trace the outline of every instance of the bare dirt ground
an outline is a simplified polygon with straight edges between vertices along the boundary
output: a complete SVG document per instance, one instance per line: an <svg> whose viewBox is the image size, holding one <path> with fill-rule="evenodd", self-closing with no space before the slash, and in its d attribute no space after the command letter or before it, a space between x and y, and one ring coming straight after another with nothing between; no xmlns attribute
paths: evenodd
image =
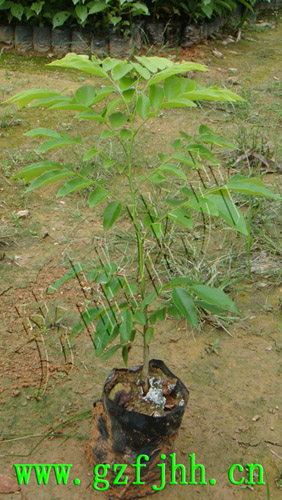
<svg viewBox="0 0 282 500"><path fill-rule="evenodd" d="M107 499L106 492L93 491L93 472L87 462L84 451L90 431L92 402L100 397L103 383L111 367L122 365L117 354L106 363L95 357L89 336L85 331L75 338L71 350L67 336L78 319L77 305L85 301L77 281L69 282L55 293L46 296L45 290L69 268L69 259L82 260L88 257L96 243L103 247L104 237L99 212L91 212L83 195L74 195L59 201L53 195L53 187L25 195L23 184L9 179L18 169L37 160L36 145L22 134L34 126L60 126L68 130L71 126L71 115L24 109L19 113L10 108L2 108L0 118L1 163L0 282L1 375L0 382L1 410L0 473L15 478L14 463L72 464L68 485L58 486L52 476L47 486L37 484L34 476L20 491L5 497L24 500ZM215 324L205 323L199 333L191 331L184 322L168 319L164 329L152 342L151 357L164 360L172 371L180 377L190 391L190 398L175 449L177 462L186 465L189 478L189 454L195 453L196 461L205 466L207 482L214 477L217 484L166 486L166 498L218 500L278 500L282 498L282 354L281 207L262 205L260 215L255 220L250 276L247 271L246 245L242 237L233 248L228 244L234 240L220 233L211 236L211 246L206 258L215 264L219 255L225 255L225 264L217 269L230 280L229 292L240 310L241 320L229 325L227 331ZM263 26L253 25L244 31L242 41L225 45L219 39L192 49L179 51L178 58L203 62L209 65L208 81L230 86L248 99L248 103L233 113L221 106L204 107L202 121L234 138L258 129L266 136L273 152L268 168L263 162L256 172L247 161L240 167L253 174L263 173L266 184L281 194L281 81L281 11ZM0 88L3 99L25 88L43 87L76 89L82 82L81 73L46 70L46 60L3 54L0 72ZM154 148L166 146L179 130L198 128L200 116L177 110L159 118L153 131L148 124L143 134L140 154L154 142ZM247 475L246 464L259 463L264 469L265 485L232 485L227 476L231 464L242 464L245 473L235 475L235 480ZM130 365L140 364L141 343L130 352ZM29 210L27 218L17 215L20 210ZM161 499L164 493L159 491L154 498ZM74 478L80 478L80 485L74 485ZM225 57L216 57L214 49Z"/></svg>

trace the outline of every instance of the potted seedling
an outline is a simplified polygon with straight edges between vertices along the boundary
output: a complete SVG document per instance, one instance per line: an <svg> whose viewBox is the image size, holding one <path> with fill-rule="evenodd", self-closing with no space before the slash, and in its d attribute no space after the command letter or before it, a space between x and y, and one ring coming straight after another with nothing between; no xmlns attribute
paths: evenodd
<svg viewBox="0 0 282 500"><path fill-rule="evenodd" d="M149 349L159 323L166 321L168 317L184 318L192 328L198 328L202 314L219 316L237 314L236 305L222 289L211 286L184 271L187 257L183 251L176 262L170 249L174 242L193 235L193 216L220 218L235 231L247 236L248 232L244 218L230 195L236 193L277 198L259 179L235 175L219 182L214 172L220 165L212 150L216 146L235 148L230 142L204 125L200 125L198 134L193 138L183 130L173 142L170 153L164 148L149 167L140 168L137 155L138 139L145 124L174 108L197 108L198 102L206 100L210 101L237 102L243 100L231 91L214 86L204 87L188 76L190 71L204 73L208 68L193 62L173 62L167 58L153 57L136 57L129 61L109 58L103 59L70 53L60 60L52 62L51 66L76 69L100 79L98 83L83 85L72 95L47 89L24 90L5 102L17 102L19 109L27 105L55 110L75 111L77 120L87 120L95 134L100 133L100 137L84 154L82 159L85 165L65 164L49 158L25 167L13 177L20 178L28 185L26 192L61 181L56 197L62 197L85 188L89 193L88 202L91 209L102 208L101 220L104 231L113 235L121 220L131 238L122 259L116 254L114 243L108 250L107 258L93 252L96 265L71 263L70 270L49 288L48 294L72 278L80 279L81 273L89 282L93 293L84 301L85 308L71 334L71 338L94 325L95 331L94 340L95 354L106 360L120 350L126 366L129 352L135 340L143 342L143 364L131 370L126 368L113 371L105 382L102 399L95 404L93 430L88 449L88 456L92 464L134 464L140 454L145 455L140 477L128 476L122 487L113 485L115 498L129 498L152 493L160 487L158 461L168 459L188 400L188 392L185 386L166 366L161 360L149 360ZM38 128L27 132L26 136L46 138L37 150L44 155L57 148L82 146L89 139L46 128ZM119 149L119 155L109 155L107 142ZM100 163L98 176L95 169L98 159ZM192 181L198 175L198 189ZM209 165L209 183L205 169ZM101 486L96 482L96 489L107 489Z"/></svg>

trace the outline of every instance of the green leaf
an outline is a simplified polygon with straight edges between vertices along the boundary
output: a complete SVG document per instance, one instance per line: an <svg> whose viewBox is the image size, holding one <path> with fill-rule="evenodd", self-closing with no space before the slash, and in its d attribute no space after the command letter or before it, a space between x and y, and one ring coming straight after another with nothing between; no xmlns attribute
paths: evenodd
<svg viewBox="0 0 282 500"><path fill-rule="evenodd" d="M185 204L185 206L186 206L200 212L205 213L209 215L217 216L219 215L219 211L217 205L213 199L213 198L206 196L206 197L201 195L197 196L195 192L192 198L188 200Z"/></svg>
<svg viewBox="0 0 282 500"><path fill-rule="evenodd" d="M162 87L158 85L151 85L149 89L149 98L150 104L153 109L159 109L163 102L164 98L164 91Z"/></svg>
<svg viewBox="0 0 282 500"><path fill-rule="evenodd" d="M108 205L104 211L103 216L103 226L105 230L106 230L110 229L120 214L122 209L122 205L121 203L116 201L111 201Z"/></svg>
<svg viewBox="0 0 282 500"><path fill-rule="evenodd" d="M124 346L122 350L122 355L125 366L127 366L128 362L128 347L126 346Z"/></svg>
<svg viewBox="0 0 282 500"><path fill-rule="evenodd" d="M192 229L193 227L193 220L189 211L183 207L182 208L178 208L174 210L168 214L169 219L183 226L188 229Z"/></svg>
<svg viewBox="0 0 282 500"><path fill-rule="evenodd" d="M52 97L56 96L57 97L61 95L58 92L52 91L48 89L44 88L40 89L25 90L18 93L14 96L4 101L4 103L17 102L18 104L18 109L21 109L33 100L38 99Z"/></svg>
<svg viewBox="0 0 282 500"><path fill-rule="evenodd" d="M106 297L109 299L115 296L123 286L124 284L124 279L123 279L119 277L112 277L106 284L104 289Z"/></svg>
<svg viewBox="0 0 282 500"><path fill-rule="evenodd" d="M164 321L166 317L167 308L165 307L162 308L157 310L156 313L157 319L160 321Z"/></svg>
<svg viewBox="0 0 282 500"><path fill-rule="evenodd" d="M172 316L178 320L180 320L182 316L178 309L174 306L170 306L168 309L168 314Z"/></svg>
<svg viewBox="0 0 282 500"><path fill-rule="evenodd" d="M102 116L106 118L107 116L113 112L122 101L122 99L118 97L113 99L106 105L106 106L102 114Z"/></svg>
<svg viewBox="0 0 282 500"><path fill-rule="evenodd" d="M113 274L117 271L117 264L112 262L108 262L104 265L104 269L107 273L112 275Z"/></svg>
<svg viewBox="0 0 282 500"><path fill-rule="evenodd" d="M100 308L94 307L96 308L90 308L86 310L86 311L82 313L82 317L83 319L76 323L76 324L72 330L70 337L70 340L79 333L84 330L86 326L87 326L92 322L100 315L103 310Z"/></svg>
<svg viewBox="0 0 282 500"><path fill-rule="evenodd" d="M143 65L146 69L152 73L156 73L158 70L158 68L151 59L145 56L135 56L135 58L138 62L139 63Z"/></svg>
<svg viewBox="0 0 282 500"><path fill-rule="evenodd" d="M109 71L110 71L116 66L119 64L120 64L121 60L116 58L106 57L102 62L103 69L108 72Z"/></svg>
<svg viewBox="0 0 282 500"><path fill-rule="evenodd" d="M139 309L135 311L133 315L133 318L135 321L143 326L145 326L146 322L146 317L144 313Z"/></svg>
<svg viewBox="0 0 282 500"><path fill-rule="evenodd" d="M168 101L172 101L180 95L182 88L181 84L181 80L176 76L171 76L164 81L164 94Z"/></svg>
<svg viewBox="0 0 282 500"><path fill-rule="evenodd" d="M132 63L133 66L137 72L143 79L148 80L150 77L151 76L149 71L141 65L138 63Z"/></svg>
<svg viewBox="0 0 282 500"><path fill-rule="evenodd" d="M86 277L88 281L95 281L96 277L97 277L98 271L97 269L92 269L87 273Z"/></svg>
<svg viewBox="0 0 282 500"><path fill-rule="evenodd" d="M135 95L136 90L131 88L129 89L128 89L122 92L122 94L126 102L128 103L132 101Z"/></svg>
<svg viewBox="0 0 282 500"><path fill-rule="evenodd" d="M66 20L70 17L71 13L68 11L61 11L54 15L52 22L53 26L53 30L54 29L64 24Z"/></svg>
<svg viewBox="0 0 282 500"><path fill-rule="evenodd" d="M220 162L217 160L209 149L202 145L194 143L192 143L185 147L185 151L196 154L199 158L203 158L207 159L212 163L217 164L215 165L220 165Z"/></svg>
<svg viewBox="0 0 282 500"><path fill-rule="evenodd" d="M98 90L95 97L92 102L92 106L98 103L103 100L109 95L115 91L115 88L112 86L106 86L101 89Z"/></svg>
<svg viewBox="0 0 282 500"><path fill-rule="evenodd" d="M198 328L198 324L197 311L192 297L185 289L181 288L174 288L172 293L172 297L174 304L179 311L185 318L190 324L196 328Z"/></svg>
<svg viewBox="0 0 282 500"><path fill-rule="evenodd" d="M87 266L79 264L75 264L64 276L59 279L52 285L47 289L46 293L49 294L55 291L69 280L75 277L81 273L87 270L89 270L89 266Z"/></svg>
<svg viewBox="0 0 282 500"><path fill-rule="evenodd" d="M103 139L112 138L110 137L114 137L118 134L116 132L112 131L105 129L107 130L103 130L101 134L101 138Z"/></svg>
<svg viewBox="0 0 282 500"><path fill-rule="evenodd" d="M130 130L126 129L121 129L120 134L121 139L123 140L127 140L131 138L132 136L132 134Z"/></svg>
<svg viewBox="0 0 282 500"><path fill-rule="evenodd" d="M98 186L94 189L94 190L89 196L88 201L90 209L91 208L93 208L100 204L110 193L103 188Z"/></svg>
<svg viewBox="0 0 282 500"><path fill-rule="evenodd" d="M152 232L155 237L155 238L159 239L162 238L163 234L163 224L160 222L154 222L154 219L156 218L152 218L150 215L145 215L143 218L143 224Z"/></svg>
<svg viewBox="0 0 282 500"><path fill-rule="evenodd" d="M203 134L202 134L197 137L197 141L210 144L233 149L236 149L236 146L231 143L218 135L213 133L205 133Z"/></svg>
<svg viewBox="0 0 282 500"><path fill-rule="evenodd" d="M75 111L80 111L85 112L90 111L90 108L84 105L75 103L74 101L68 102L62 102L62 101L52 105L49 109L63 110L70 111L68 110Z"/></svg>
<svg viewBox="0 0 282 500"><path fill-rule="evenodd" d="M95 14L104 10L108 8L107 3L104 1L95 0L93 1L88 3L87 5L89 9L89 14Z"/></svg>
<svg viewBox="0 0 282 500"><path fill-rule="evenodd" d="M100 356L103 351L107 345L109 343L113 340L111 339L116 336L115 333L116 320L115 316L112 311L105 311L105 312L100 318L96 326L94 339L95 349L96 356Z"/></svg>
<svg viewBox="0 0 282 500"><path fill-rule="evenodd" d="M87 55L78 55L74 53L68 53L65 57L59 60L54 61L48 64L51 66L64 67L80 70L93 75L103 77L108 80L110 79L106 72L101 68L99 64L94 61L90 61Z"/></svg>
<svg viewBox="0 0 282 500"><path fill-rule="evenodd" d="M199 101L204 100L220 102L230 102L243 101L244 99L232 92L227 89L219 89L215 87L208 87L210 88L197 89L183 94L187 99L195 101Z"/></svg>
<svg viewBox="0 0 282 500"><path fill-rule="evenodd" d="M24 7L20 4L18 4L14 3L11 8L11 14L20 21L21 21L22 16L24 12Z"/></svg>
<svg viewBox="0 0 282 500"><path fill-rule="evenodd" d="M96 283L103 284L107 284L110 279L110 277L108 273L104 272L101 272L103 273L98 274L96 278L95 279Z"/></svg>
<svg viewBox="0 0 282 500"><path fill-rule="evenodd" d="M174 64L170 59L163 57L152 56L148 57L149 56L143 56L143 60L147 59L146 60L154 64L155 67L159 70L163 70L170 67Z"/></svg>
<svg viewBox="0 0 282 500"><path fill-rule="evenodd" d="M55 131L51 129L43 128L36 128L38 129L33 129L29 131L24 134L25 136L34 137L44 137L57 138L61 138L61 135Z"/></svg>
<svg viewBox="0 0 282 500"><path fill-rule="evenodd" d="M161 104L161 109L172 108L179 108L192 107L196 107L196 104L189 100L182 97L179 97L167 102L163 102L162 106Z"/></svg>
<svg viewBox="0 0 282 500"><path fill-rule="evenodd" d="M149 225L150 229L156 238L158 239L162 238L163 234L163 224L160 222L154 222L150 226Z"/></svg>
<svg viewBox="0 0 282 500"><path fill-rule="evenodd" d="M70 170L65 169L61 169L61 170L56 169L48 172L46 172L41 175L34 180L32 182L25 192L29 192L33 190L41 187L58 181L66 178L69 177L76 175L76 173Z"/></svg>
<svg viewBox="0 0 282 500"><path fill-rule="evenodd" d="M139 15L137 14L146 15L150 15L150 12L148 8L145 3L136 1L138 2L134 2L131 7L131 11L132 15Z"/></svg>
<svg viewBox="0 0 282 500"><path fill-rule="evenodd" d="M120 112L115 112L117 113L114 113L109 116L109 120L113 128L117 128L121 127L125 125L127 121L127 116L124 114Z"/></svg>
<svg viewBox="0 0 282 500"><path fill-rule="evenodd" d="M158 168L159 171L163 172L168 173L177 177L185 181L186 181L187 177L184 172L174 165L173 164L169 164L167 163Z"/></svg>
<svg viewBox="0 0 282 500"><path fill-rule="evenodd" d="M239 177L235 176L230 178L227 182L227 188L233 191L243 193L259 196L262 196L271 198L281 200L281 196L275 194L270 190L264 187L263 182L258 178L241 178L244 176Z"/></svg>
<svg viewBox="0 0 282 500"><path fill-rule="evenodd" d="M90 111L86 111L78 114L73 118L82 119L83 119L95 121L102 123L105 123L105 118L101 116L102 115L92 110L88 110Z"/></svg>
<svg viewBox="0 0 282 500"><path fill-rule="evenodd" d="M129 73L133 68L132 64L125 62L127 61L122 61L113 68L111 72L113 80L115 81L121 79Z"/></svg>
<svg viewBox="0 0 282 500"><path fill-rule="evenodd" d="M117 164L117 161L112 160L109 158L105 158L104 161L104 168L107 169L108 169Z"/></svg>
<svg viewBox="0 0 282 500"><path fill-rule="evenodd" d="M177 154L172 157L173 160L191 167L202 169L203 168L201 164L196 161L193 157L194 156L190 156L180 153Z"/></svg>
<svg viewBox="0 0 282 500"><path fill-rule="evenodd" d="M179 285L193 285L197 283L195 281L188 278L182 277L177 277L172 279L162 287L162 290L167 290L171 288L173 288Z"/></svg>
<svg viewBox="0 0 282 500"><path fill-rule="evenodd" d="M119 329L120 329L120 335L121 341L122 343L126 343L131 340L132 332L132 317L131 312L128 308L120 313L120 318L122 322Z"/></svg>
<svg viewBox="0 0 282 500"><path fill-rule="evenodd" d="M146 119L148 114L150 110L149 98L146 96L142 94L138 97L136 104L136 111L139 117L143 119L144 120Z"/></svg>
<svg viewBox="0 0 282 500"><path fill-rule="evenodd" d="M149 321L152 325L156 325L155 324L157 320L157 316L156 312L155 312L151 314L148 319L149 319Z"/></svg>
<svg viewBox="0 0 282 500"><path fill-rule="evenodd" d="M75 101L79 104L83 105L84 106L91 106L96 95L96 93L95 89L93 85L84 85L77 89L75 93Z"/></svg>
<svg viewBox="0 0 282 500"><path fill-rule="evenodd" d="M138 285L136 283L132 283L128 282L125 289L126 293L130 295L131 296L133 296L138 290Z"/></svg>
<svg viewBox="0 0 282 500"><path fill-rule="evenodd" d="M56 195L57 199L59 197L66 196L66 195L75 191L80 190L88 186L93 184L93 181L88 180L84 178L76 178L68 181L60 188Z"/></svg>
<svg viewBox="0 0 282 500"><path fill-rule="evenodd" d="M152 327L150 327L146 329L145 336L145 341L146 345L149 345L153 338L154 332L154 328Z"/></svg>
<svg viewBox="0 0 282 500"><path fill-rule="evenodd" d="M44 172L50 170L58 169L64 167L57 163L49 160L44 160L46 161L37 162L25 167L18 173L13 176L12 179L21 178L25 179L24 180L25 184Z"/></svg>
<svg viewBox="0 0 282 500"><path fill-rule="evenodd" d="M33 2L30 8L31 8L31 10L35 11L35 12L37 15L38 16L42 10L43 5L44 7L45 2L43 1L39 2Z"/></svg>
<svg viewBox="0 0 282 500"><path fill-rule="evenodd" d="M174 151L178 151L181 148L182 144L182 140L178 138L179 139L175 139L172 143L172 145L171 143L172 147L176 150Z"/></svg>
<svg viewBox="0 0 282 500"><path fill-rule="evenodd" d="M134 85L136 81L136 77L128 76L130 77L124 77L120 79L118 84L120 88L121 91L124 91L128 89Z"/></svg>
<svg viewBox="0 0 282 500"><path fill-rule="evenodd" d="M167 180L165 176L160 173L157 170L151 174L148 178L150 181L156 184L162 183L163 182Z"/></svg>
<svg viewBox="0 0 282 500"><path fill-rule="evenodd" d="M82 5L77 5L75 9L75 11L79 19L80 23L82 23L87 19L88 15L88 10L86 6Z"/></svg>
<svg viewBox="0 0 282 500"><path fill-rule="evenodd" d="M143 311L145 307L149 305L154 299L157 295L157 293L158 292L154 291L152 292L144 298L141 304L141 311Z"/></svg>
<svg viewBox="0 0 282 500"><path fill-rule="evenodd" d="M208 304L207 302L199 300L195 300L195 305L207 311L211 312L216 315L221 315L222 313L222 308L220 308L214 305Z"/></svg>
<svg viewBox="0 0 282 500"><path fill-rule="evenodd" d="M83 161L88 161L92 159L93 157L101 154L101 151L99 151L95 148L97 147L95 146L91 148L84 154L83 158Z"/></svg>
<svg viewBox="0 0 282 500"><path fill-rule="evenodd" d="M51 150L70 145L72 145L78 142L68 138L53 138L49 140L48 140L41 144L38 148L38 152L40 153L44 153Z"/></svg>
<svg viewBox="0 0 282 500"><path fill-rule="evenodd" d="M149 82L149 85L155 84L165 80L170 77L174 75L191 71L198 71L196 70L203 72L208 71L207 67L197 63L189 62L186 62L182 63L176 63L172 65L172 66L161 71L152 77Z"/></svg>
<svg viewBox="0 0 282 500"><path fill-rule="evenodd" d="M39 99L38 99L30 104L30 107L50 107L56 104L60 104L64 102L69 104L72 100L70 97L61 95L62 94L58 94L55 96L47 97Z"/></svg>
<svg viewBox="0 0 282 500"><path fill-rule="evenodd" d="M113 346L106 351L102 356L101 359L105 361L115 354L122 346L121 344L116 344L118 345Z"/></svg>
<svg viewBox="0 0 282 500"><path fill-rule="evenodd" d="M235 303L220 289L205 285L194 285L190 288L196 295L209 304L214 305L222 309L228 310L235 313L239 314L238 310Z"/></svg>
<svg viewBox="0 0 282 500"><path fill-rule="evenodd" d="M223 195L216 195L212 194L205 197L212 201L217 207L218 211L218 215L225 220L228 224L230 226L237 231L247 236L249 235L245 220L243 216L237 207L232 201L231 197L226 197Z"/></svg>

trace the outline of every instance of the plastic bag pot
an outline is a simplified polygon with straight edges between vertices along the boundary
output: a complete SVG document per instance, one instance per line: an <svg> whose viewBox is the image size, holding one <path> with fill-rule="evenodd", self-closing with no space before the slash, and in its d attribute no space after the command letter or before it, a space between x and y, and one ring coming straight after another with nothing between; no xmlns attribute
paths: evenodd
<svg viewBox="0 0 282 500"><path fill-rule="evenodd" d="M170 459L169 454L173 452L175 440L177 436L188 400L189 392L181 380L172 373L161 360L150 360L150 368L156 368L162 372L165 377L172 377L177 380L171 395L181 397L181 403L173 409L165 412L163 416L152 416L128 410L109 398L109 393L113 386L113 382L120 373L133 372L141 372L142 366L129 369L114 369L110 374L105 383L101 399L94 403L93 414L93 423L91 435L87 448L87 457L92 466L108 464L107 480L109 484L107 491L109 498L120 499L124 500L143 497L155 492L151 485L158 487L161 483L161 477L159 463L166 463L166 483L169 483L169 473ZM129 478L126 485L113 485L113 481L116 475L113 471L113 464L127 464L125 475ZM146 467L141 467L141 481L145 484L139 485L133 484L136 480L136 468L132 467L139 455L147 455ZM160 460L161 453L167 458Z"/></svg>
<svg viewBox="0 0 282 500"><path fill-rule="evenodd" d="M33 47L35 52L41 53L45 53L51 50L52 39L51 38L51 28L47 27L36 27L36 25L33 29Z"/></svg>
<svg viewBox="0 0 282 500"><path fill-rule="evenodd" d="M33 48L33 30L31 26L19 25L15 27L15 45L17 52L21 53L25 53L31 51Z"/></svg>

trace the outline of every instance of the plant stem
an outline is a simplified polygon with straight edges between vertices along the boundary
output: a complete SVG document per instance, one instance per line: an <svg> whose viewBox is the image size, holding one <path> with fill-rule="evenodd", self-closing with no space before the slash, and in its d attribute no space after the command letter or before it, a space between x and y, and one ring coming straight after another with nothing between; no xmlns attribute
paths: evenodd
<svg viewBox="0 0 282 500"><path fill-rule="evenodd" d="M144 271L144 242L138 224L136 216L136 191L133 180L132 163L132 154L135 137L146 121L145 119L135 132L134 127L134 118L135 114L131 114L129 113L131 129L131 134L132 134L127 155L128 171L128 179L131 193L132 213L132 221L136 236L138 248L138 265L142 300L144 300L146 293L146 287ZM141 377L141 381L146 394L148 391L148 382L149 360L149 346L146 342L146 333L148 326L148 318L147 305L144 309L144 313L146 318L146 322L143 329L143 367Z"/></svg>
<svg viewBox="0 0 282 500"><path fill-rule="evenodd" d="M142 383L145 394L147 394L149 387L148 379L149 365L149 346L146 342L146 331L148 327L147 322L146 323L145 327L144 325L143 334L143 367L141 377L141 383Z"/></svg>

